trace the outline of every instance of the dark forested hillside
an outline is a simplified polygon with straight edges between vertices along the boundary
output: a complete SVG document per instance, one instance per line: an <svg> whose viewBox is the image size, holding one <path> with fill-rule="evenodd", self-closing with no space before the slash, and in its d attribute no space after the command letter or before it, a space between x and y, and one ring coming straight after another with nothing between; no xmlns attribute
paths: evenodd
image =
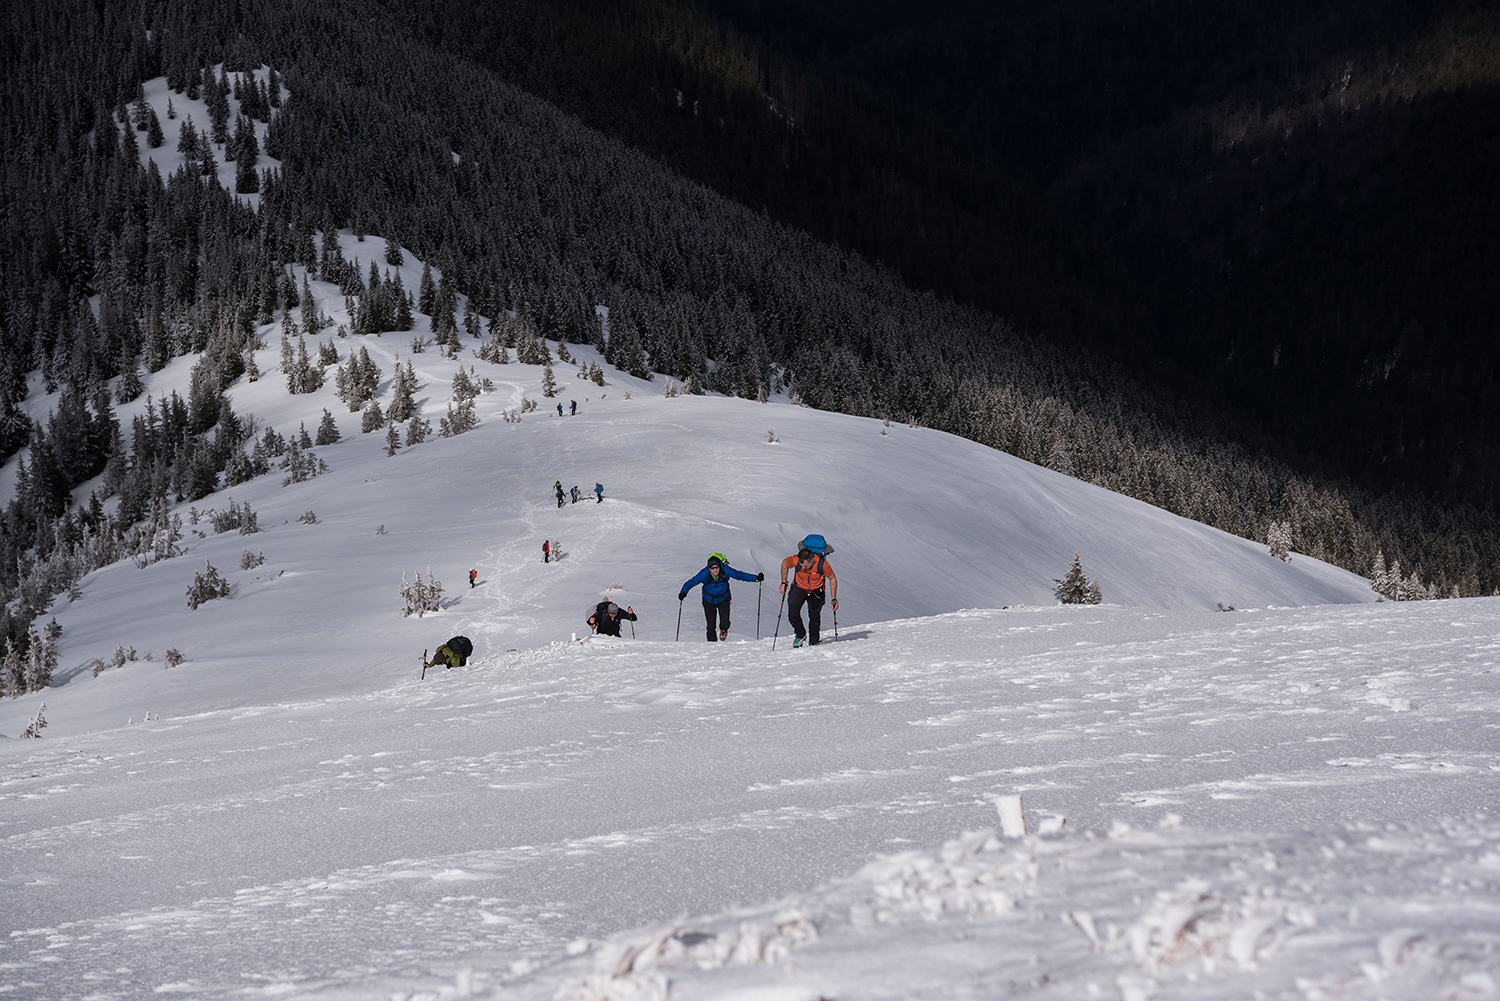
<svg viewBox="0 0 1500 1001"><path fill-rule="evenodd" d="M1331 470L1381 489L1396 486L1492 505L1500 494L1500 298L1493 234L1499 224L1500 12L1486 2L1364 0L1233 2L1066 0L1047 4L942 0L923 4L842 0L704 0L707 10L832 74L856 78L948 128L1044 191L1060 215L1097 237L1127 274L1145 317L1125 313L1083 340L1166 385L1206 387L1250 417L1299 466Z"/></svg>
<svg viewBox="0 0 1500 1001"><path fill-rule="evenodd" d="M4 9L0 48L0 459L16 462L18 490L0 516L0 632L24 647L30 620L92 567L123 558L154 559L173 548L172 500L196 499L266 472L274 455L291 480L315 471L294 435L245 426L230 404L238 381L259 377L251 351L279 326L288 393L317 383L290 336L317 336L317 317L299 301L297 274L339 284L361 317L354 334L384 330L415 305L451 345L509 329L508 312L549 340L597 343L610 364L648 379L658 372L703 390L754 398L784 387L815 407L920 423L953 432L1250 538L1287 537L1300 550L1380 578L1393 597L1476 595L1500 588L1500 536L1493 516L1399 492L1380 495L1312 476L1246 447L1246 433L1079 350L1065 350L992 313L903 286L897 274L673 171L504 79L523 71L586 94L603 84L562 60L568 47L536 42L550 21L472 22L471 60L432 13L361 0L324 0L291 7L265 0L212 9L164 0L49 0ZM1017 196L1015 213L968 217L957 200L944 203L977 242L979 222L1011 219L997 245L1020 260L1035 245L1034 295L1087 299L1091 288L1046 213ZM685 32L679 68L728 60L694 97L714 139L681 147L713 159L743 110L752 139L759 113L791 115L753 99L757 69L735 90L748 51ZM413 301L330 251L334 229L372 237L441 268L442 282ZM191 383L123 428L113 408L142 394L141 370L158 372L173 355L194 358ZM212 122L201 133L173 121L171 138L140 95L155 80L174 94L206 102ZM784 189L801 199L824 183L830 200L869 181L869 164L848 166L848 188L819 172L842 168L826 147L799 160L807 178ZM892 206L872 208L872 233L887 207L921 231L927 189L892 174ZM180 155L165 174L148 152L169 141ZM373 424L398 421L361 397ZM22 408L55 393L34 422ZM454 314L457 295L468 297L463 325ZM607 338L594 306L609 308Z"/></svg>

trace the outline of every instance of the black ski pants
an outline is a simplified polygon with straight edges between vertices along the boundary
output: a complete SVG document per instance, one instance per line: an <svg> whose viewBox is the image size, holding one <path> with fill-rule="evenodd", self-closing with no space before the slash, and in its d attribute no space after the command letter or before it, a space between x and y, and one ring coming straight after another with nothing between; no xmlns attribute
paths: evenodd
<svg viewBox="0 0 1500 1001"><path fill-rule="evenodd" d="M802 589L794 584L789 588L788 617L797 638L807 637L810 644L817 645L820 641L820 626L821 610L824 604L825 592L822 587L810 592ZM807 629L804 629L801 613L805 603L808 615Z"/></svg>
<svg viewBox="0 0 1500 1001"><path fill-rule="evenodd" d="M722 602L716 605L708 601L703 601L707 630L707 638L709 642L715 642L719 639L717 630L727 631L730 626L730 611L731 599L727 598Z"/></svg>

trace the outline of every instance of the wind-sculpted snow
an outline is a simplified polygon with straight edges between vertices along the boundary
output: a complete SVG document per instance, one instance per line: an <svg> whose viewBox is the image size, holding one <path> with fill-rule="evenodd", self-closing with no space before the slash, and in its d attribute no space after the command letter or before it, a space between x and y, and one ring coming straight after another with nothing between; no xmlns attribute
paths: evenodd
<svg viewBox="0 0 1500 1001"><path fill-rule="evenodd" d="M0 733L13 738L46 702L42 740L0 740L0 994L16 999L491 997L1125 997L1483 997L1494 993L1496 714L1497 601L1375 604L1367 581L1298 554L1285 564L1259 546L941 433L773 403L677 396L609 369L604 388L557 372L579 415L500 416L539 396L540 368L462 358L496 387L477 399L478 428L386 454L381 434L360 434L330 388L292 397L273 375L231 387L234 410L289 434L335 412L345 439L316 449L331 470L302 484L265 475L197 503L254 509L261 532L216 534L184 508L186 554L139 569L128 561L92 572L48 611L62 628L54 687L0 704ZM809 531L831 538L841 609L825 610L823 646L794 650L776 589L778 564ZM341 358L363 346L383 373L412 360L427 417L443 413L456 364L397 335L336 339ZM735 582L731 643L705 644L699 598L674 599L713 550L772 586ZM1058 608L1050 593L1076 550L1107 604ZM624 638L572 641L604 596L641 615ZM446 588L439 612L402 618L399 583L429 569ZM1018 794L1040 839L992 839L997 797ZM420 674L419 655L461 632L476 645L467 667ZM207 562L226 576L230 595L189 610L185 589ZM151 394L186 390L192 359L180 358L149 378ZM605 502L555 506L553 481L605 488ZM343 253L367 268L376 248L344 234ZM313 282L320 306L337 318L343 298ZM417 287L421 263L407 260L402 282ZM32 393L34 416L57 401ZM144 399L119 408L127 426ZM240 571L246 548L265 561Z"/></svg>
<svg viewBox="0 0 1500 1001"><path fill-rule="evenodd" d="M226 674L236 705L49 740L5 743L0 780L7 936L0 939L0 984L12 997L609 998L827 997L1286 998L1484 998L1500 994L1500 823L1492 816L1500 763L1493 734L1500 700L1500 601L1478 600L1221 613L1153 612L1106 606L975 611L858 626L820 648L771 652L769 640L716 644L600 639L497 652L460 668L359 693L268 699ZM1033 835L997 836L996 798L1021 793Z"/></svg>

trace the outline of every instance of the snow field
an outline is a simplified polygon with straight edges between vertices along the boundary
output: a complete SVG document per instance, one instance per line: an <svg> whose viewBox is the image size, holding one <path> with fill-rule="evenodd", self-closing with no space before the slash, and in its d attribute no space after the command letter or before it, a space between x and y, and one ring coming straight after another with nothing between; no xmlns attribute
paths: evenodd
<svg viewBox="0 0 1500 1001"><path fill-rule="evenodd" d="M88 575L80 601L55 605L62 667L52 689L0 705L0 732L12 738L46 701L43 740L0 740L0 992L15 998L254 997L1121 997L1458 998L1496 995L1496 600L1375 605L1367 581L1302 556L1282 564L1260 547L947 435L786 405L679 396L609 369L602 389L555 363L562 401L579 400L576 418L540 410L511 425L498 415L539 394L541 369L461 358L497 388L478 399L479 428L387 455L327 388L288 396L273 326L256 381L231 388L232 406L287 435L333 412L346 438L315 450L331 472L284 488L275 472L199 502L198 509L249 503L262 532L188 535L186 555L141 569L125 562ZM736 582L731 643L706 646L697 592L678 608L675 593L713 550L768 578L808 531L830 537L841 602L838 642L792 652L786 620L773 653L778 595L752 585ZM425 417L444 414L455 363L409 346L427 331L337 339L341 360L365 345L388 386L397 356L416 365ZM603 596L637 609L636 639L569 641ZM1050 590L1075 550L1103 588L1106 606L1056 608ZM429 569L447 588L442 612L401 618L400 575ZM476 642L470 666L418 679L420 654L459 632ZM231 597L188 610L184 590L207 560L232 581ZM1021 793L1035 837L998 838L995 798ZM180 358L147 381L151 394L185 390L193 359ZM607 496L558 509L549 489L556 479ZM340 235L346 257L383 256L383 242ZM119 644L154 655L92 676ZM312 283L326 314L346 323L335 288ZM561 561L542 564L541 540L561 539ZM402 281L414 290L421 265L406 254ZM263 566L238 570L244 549L265 553ZM145 399L119 409L125 428ZM163 670L169 645L187 661Z"/></svg>

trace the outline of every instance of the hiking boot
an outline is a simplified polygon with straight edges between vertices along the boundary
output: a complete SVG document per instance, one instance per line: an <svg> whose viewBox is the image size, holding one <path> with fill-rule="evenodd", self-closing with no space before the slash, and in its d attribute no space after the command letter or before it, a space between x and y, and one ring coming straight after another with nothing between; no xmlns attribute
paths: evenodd
<svg viewBox="0 0 1500 1001"><path fill-rule="evenodd" d="M804 644L804 639L801 637L795 637L793 643L793 648L801 648Z"/></svg>
<svg viewBox="0 0 1500 1001"><path fill-rule="evenodd" d="M722 642L727 640L727 629L721 629L719 632L719 638Z"/></svg>

